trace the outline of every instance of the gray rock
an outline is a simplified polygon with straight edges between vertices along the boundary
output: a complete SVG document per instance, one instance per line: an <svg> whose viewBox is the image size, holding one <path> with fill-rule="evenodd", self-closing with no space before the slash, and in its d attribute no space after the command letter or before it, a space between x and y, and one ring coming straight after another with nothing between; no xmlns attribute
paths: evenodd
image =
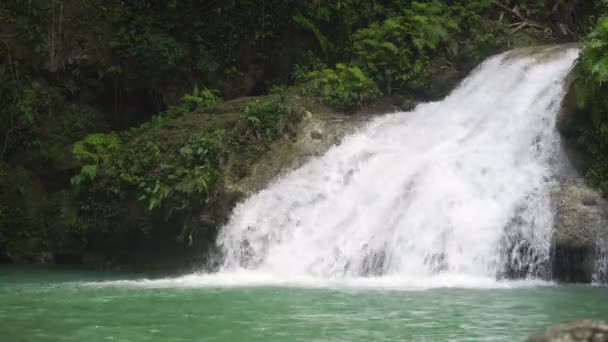
<svg viewBox="0 0 608 342"><path fill-rule="evenodd" d="M600 193L586 186L581 180L567 182L562 186L557 199L557 220L553 236L553 256L552 260L554 277L559 281L576 282L590 282L592 278L596 256L598 238L605 232L608 225L608 203L601 197Z"/></svg>
<svg viewBox="0 0 608 342"><path fill-rule="evenodd" d="M310 137L315 140L319 140L323 139L323 134L319 131L315 131L317 130L310 132Z"/></svg>
<svg viewBox="0 0 608 342"><path fill-rule="evenodd" d="M404 98L399 105L400 109L406 112L413 111L419 103L420 102L415 99L409 98Z"/></svg>
<svg viewBox="0 0 608 342"><path fill-rule="evenodd" d="M260 190L280 175L295 169L314 157L321 155L333 146L339 143L345 135L351 133L368 121L374 115L351 115L330 111L323 111L321 107L310 106L311 110L302 108L301 119L296 128L293 136L285 137L274 143L270 151L251 167L250 174L234 182L227 182L225 186L228 190L248 195Z"/></svg>
<svg viewBox="0 0 608 342"><path fill-rule="evenodd" d="M547 328L547 329L532 336L527 340L530 342L568 342L573 341L608 342L608 322L602 321L581 320L569 323L560 324Z"/></svg>

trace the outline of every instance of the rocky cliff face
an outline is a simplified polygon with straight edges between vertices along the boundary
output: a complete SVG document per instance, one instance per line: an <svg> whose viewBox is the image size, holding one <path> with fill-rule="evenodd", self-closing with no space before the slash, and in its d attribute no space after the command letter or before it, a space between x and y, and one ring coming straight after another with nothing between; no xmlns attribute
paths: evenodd
<svg viewBox="0 0 608 342"><path fill-rule="evenodd" d="M582 180L569 181L562 185L557 200L557 219L552 242L553 251L552 255L553 275L556 280L568 282L591 282L595 273L599 269L596 264L600 259L600 254L606 247L601 237L608 233L608 202L596 191L585 185Z"/></svg>
<svg viewBox="0 0 608 342"><path fill-rule="evenodd" d="M563 147L571 168L563 177L562 183L556 192L554 199L556 206L556 224L554 228L552 247L552 266L554 279L565 282L577 282L606 281L605 276L607 268L603 263L605 252L608 248L608 202L600 191L589 186L584 179L588 157L579 143L580 132L587 120L586 114L580 111L576 104L576 89L572 82L574 78L574 72L569 79L570 87L557 118L556 127L562 136Z"/></svg>

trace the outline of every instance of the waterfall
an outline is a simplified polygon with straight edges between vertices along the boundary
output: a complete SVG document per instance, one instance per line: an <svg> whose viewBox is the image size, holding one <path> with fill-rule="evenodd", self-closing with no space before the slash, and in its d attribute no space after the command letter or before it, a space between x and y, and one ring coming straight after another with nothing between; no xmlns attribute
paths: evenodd
<svg viewBox="0 0 608 342"><path fill-rule="evenodd" d="M440 273L491 276L506 274L541 275L546 274L553 217L550 201L550 192L559 158L559 138L554 128L556 115L564 95L563 80L570 71L578 53L576 49L546 48L533 54L518 51L502 54L486 61L448 97L441 102L422 104L411 113L398 113L379 118L325 154L278 180L267 189L253 196L237 207L228 225L222 229L218 242L225 254L224 270L243 268L285 275L308 275L322 277L385 275L430 275Z"/></svg>
<svg viewBox="0 0 608 342"><path fill-rule="evenodd" d="M318 158L278 179L266 189L254 195L236 207L228 224L221 229L218 240L224 259L220 273L249 270L279 277L306 276L330 279L360 277L429 277L440 276L496 278L511 276L547 276L553 214L550 197L561 155L555 119L565 93L564 81L578 55L578 49L570 47L545 47L531 50L516 50L493 57L483 63L443 101L421 104L413 112L402 112L379 117Z"/></svg>
<svg viewBox="0 0 608 342"><path fill-rule="evenodd" d="M596 240L597 245L596 252L596 260L595 260L592 278L592 283L598 285L608 285L608 232L605 231L600 233Z"/></svg>

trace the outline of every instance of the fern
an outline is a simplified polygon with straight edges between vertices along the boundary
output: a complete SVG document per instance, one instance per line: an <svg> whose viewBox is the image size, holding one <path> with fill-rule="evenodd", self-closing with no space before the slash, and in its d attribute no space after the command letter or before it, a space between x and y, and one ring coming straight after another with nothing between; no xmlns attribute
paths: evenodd
<svg viewBox="0 0 608 342"><path fill-rule="evenodd" d="M341 64L337 64L335 69L327 69L310 73L309 77L311 81L308 87L308 92L321 97L326 104L338 110L351 111L368 102L379 95L380 91L376 85L360 68Z"/></svg>
<svg viewBox="0 0 608 342"><path fill-rule="evenodd" d="M83 182L92 180L96 177L98 164L105 163L110 161L114 153L116 152L120 145L120 140L116 134L112 133L107 134L99 133L86 136L83 140L77 142L73 145L72 152L75 159L78 162L82 165L80 173L72 178L72 184L77 185Z"/></svg>
<svg viewBox="0 0 608 342"><path fill-rule="evenodd" d="M399 88L404 87L413 89L422 88L429 76L429 65L419 63L428 61L427 54L439 48L448 42L455 33L459 32L460 17L452 12L452 8L438 1L422 2L414 2L400 14L389 18L380 24L374 23L367 27L355 32L353 46L360 65L368 74L372 75L378 84L385 86L390 93L392 80L400 81Z"/></svg>
<svg viewBox="0 0 608 342"><path fill-rule="evenodd" d="M204 88L201 90L196 86L195 86L192 93L183 95L176 107L172 108L169 112L173 117L178 116L184 113L208 107L213 105L220 101L219 91L206 88Z"/></svg>

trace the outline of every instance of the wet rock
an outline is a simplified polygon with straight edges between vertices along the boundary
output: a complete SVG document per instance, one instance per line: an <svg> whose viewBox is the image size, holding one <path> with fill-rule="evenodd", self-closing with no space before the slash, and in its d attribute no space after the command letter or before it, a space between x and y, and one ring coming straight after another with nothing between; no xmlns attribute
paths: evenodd
<svg viewBox="0 0 608 342"><path fill-rule="evenodd" d="M602 321L581 320L574 322L556 325L549 328L530 337L527 341L532 342L555 342L578 341L601 342L608 341L608 322Z"/></svg>
<svg viewBox="0 0 608 342"><path fill-rule="evenodd" d="M226 189L247 195L260 190L278 176L296 168L302 165L313 157L321 155L333 146L339 143L345 135L351 133L363 125L372 117L387 111L370 111L371 114L363 113L347 114L334 111L327 107L304 97L292 96L289 102L290 106L296 115L301 117L291 136L284 137L273 143L270 150L248 169L244 175L238 179L230 179L226 181Z"/></svg>
<svg viewBox="0 0 608 342"><path fill-rule="evenodd" d="M385 250L382 249L378 250L369 250L365 255L361 264L359 272L359 276L379 276L383 275L387 255Z"/></svg>
<svg viewBox="0 0 608 342"><path fill-rule="evenodd" d="M310 137L315 140L319 140L323 139L323 134L319 131L315 130L310 133Z"/></svg>
<svg viewBox="0 0 608 342"><path fill-rule="evenodd" d="M404 98L400 103L399 105L400 109L406 112L409 112L414 110L419 103L420 102L415 99L409 98Z"/></svg>
<svg viewBox="0 0 608 342"><path fill-rule="evenodd" d="M600 235L606 232L608 224L608 205L598 192L588 187L581 181L572 181L563 185L558 196L557 207L557 220L553 236L552 249L552 264L554 278L560 281L571 282L591 282L598 248L597 242Z"/></svg>
<svg viewBox="0 0 608 342"><path fill-rule="evenodd" d="M448 269L446 254L442 252L437 253L432 253L426 256L424 262L428 267L430 272L434 274L438 274Z"/></svg>
<svg viewBox="0 0 608 342"><path fill-rule="evenodd" d="M505 246L504 255L503 268L498 274L498 279L524 279L531 276L545 279L549 277L548 273L548 263L541 258L542 254L537 251L528 240L518 234L510 238L505 238L503 242Z"/></svg>

